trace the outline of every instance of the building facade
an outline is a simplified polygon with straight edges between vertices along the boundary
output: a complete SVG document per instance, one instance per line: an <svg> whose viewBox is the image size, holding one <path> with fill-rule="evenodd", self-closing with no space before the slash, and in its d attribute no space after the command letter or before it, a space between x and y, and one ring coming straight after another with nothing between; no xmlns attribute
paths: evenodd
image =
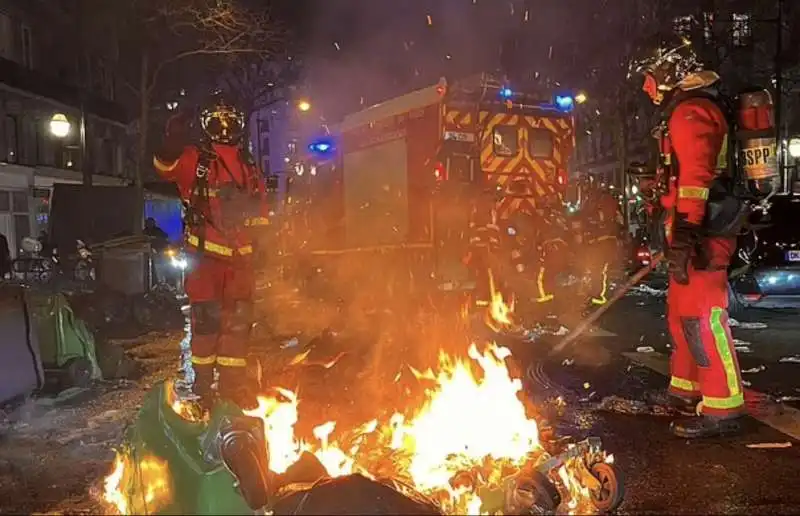
<svg viewBox="0 0 800 516"><path fill-rule="evenodd" d="M8 239L12 256L16 256L21 240L27 236L35 236L48 228L50 194L55 183L81 183L84 169L92 173L94 183L100 185L128 185L130 168L126 157L127 114L115 101L116 91L113 75L114 51L110 48L105 55L96 55L76 44L75 30L78 25L78 1L0 0L0 230ZM58 138L51 129L50 122L54 114L64 114L71 126L67 135ZM83 113L85 122L85 146L81 147L80 124Z"/></svg>
<svg viewBox="0 0 800 516"><path fill-rule="evenodd" d="M780 117L784 137L788 139L800 126L800 110L798 104L800 81L795 79L798 56L796 50L800 40L800 2L783 1L783 54L776 53L778 1L756 2L749 0L650 0L635 5L648 11L636 16L625 10L606 10L620 13L623 17L645 20L638 26L627 25L626 37L634 42L642 31L673 31L690 38L704 60L720 73L727 88L733 92L752 85L774 88L776 63L780 60L783 67L783 92ZM593 175L603 181L621 188L626 188L625 169L627 164L634 161L647 162L655 157L655 147L650 132L657 122L655 110L638 89L638 84L621 84L618 78L604 83L611 84L612 91L600 87L592 96L600 99L600 103L590 104L577 114L580 127L577 148L576 173Z"/></svg>

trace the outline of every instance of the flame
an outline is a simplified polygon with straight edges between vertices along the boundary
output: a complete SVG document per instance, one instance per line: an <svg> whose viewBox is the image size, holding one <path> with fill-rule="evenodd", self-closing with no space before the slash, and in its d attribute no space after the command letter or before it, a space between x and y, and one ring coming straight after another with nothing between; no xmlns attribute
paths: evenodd
<svg viewBox="0 0 800 516"><path fill-rule="evenodd" d="M491 298L487 312L486 322L493 330L498 331L512 327L514 323L512 316L515 308L515 302L512 296L511 302L507 304L504 299L502 293L497 290L495 284L492 272L489 269L488 273Z"/></svg>
<svg viewBox="0 0 800 516"><path fill-rule="evenodd" d="M275 389L275 395L258 397L258 408L245 413L263 421L270 459L269 468L277 474L285 473L305 452L314 455L332 477L360 473L371 478L393 477L439 503L445 512L451 514L480 514L502 510L485 506L489 497L483 496L485 492L503 493L510 478L548 456L539 441L539 431L536 421L528 416L519 396L522 390L521 380L511 376L504 361L511 355L509 349L491 344L481 352L474 343L468 350L468 357L458 359L441 352L438 367L420 371L407 366L426 389L424 403L386 417L372 420L359 426L343 428L341 422L329 421L315 427L307 442L295 434L300 400L294 392L281 388ZM106 500L123 514L136 512L133 500L120 495L130 463L118 456L112 472L106 479ZM567 510L579 510L589 494L572 472L579 470L566 463L556 471L553 480L561 484ZM166 476L151 474L149 478L154 485L143 483L147 497L157 498L157 493L164 493Z"/></svg>
<svg viewBox="0 0 800 516"><path fill-rule="evenodd" d="M119 514L148 514L153 513L166 506L172 500L171 485L168 466L166 462L152 455L147 455L134 462L130 453L117 452L112 473L105 478L103 498L105 502L116 508ZM125 487L137 486L142 495L135 497L128 497Z"/></svg>

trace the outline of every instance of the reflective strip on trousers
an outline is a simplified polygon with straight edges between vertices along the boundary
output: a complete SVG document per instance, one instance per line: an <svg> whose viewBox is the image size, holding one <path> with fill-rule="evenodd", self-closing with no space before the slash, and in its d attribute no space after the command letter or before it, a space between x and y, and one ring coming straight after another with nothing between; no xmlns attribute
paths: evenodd
<svg viewBox="0 0 800 516"><path fill-rule="evenodd" d="M705 406L718 409L727 409L736 408L742 405L744 401L735 360L731 351L731 345L722 323L722 317L726 311L719 307L712 308L709 322L711 331L714 338L715 346L718 353L724 370L729 396L722 398L704 396L703 402Z"/></svg>
<svg viewBox="0 0 800 516"><path fill-rule="evenodd" d="M692 392L699 392L700 388L699 383L695 382L685 379L674 376L672 376L670 382L670 386L683 391Z"/></svg>
<svg viewBox="0 0 800 516"><path fill-rule="evenodd" d="M605 263L602 272L602 286L600 295L596 297L591 299L592 304L601 305L607 303L606 293L607 291L608 269L609 267L608 263Z"/></svg>
<svg viewBox="0 0 800 516"><path fill-rule="evenodd" d="M247 364L246 359L233 357L217 356L216 363L221 366L228 367L246 367Z"/></svg>
<svg viewBox="0 0 800 516"><path fill-rule="evenodd" d="M547 294L544 286L544 282L545 268L541 266L540 268L537 280L537 285L539 292L539 296L536 301L542 303L552 300L555 296L551 294Z"/></svg>
<svg viewBox="0 0 800 516"><path fill-rule="evenodd" d="M204 357L198 356L193 354L191 358L191 362L196 365L212 365L216 363L218 359L216 355L212 355Z"/></svg>
<svg viewBox="0 0 800 516"><path fill-rule="evenodd" d="M254 218L249 218L245 220L245 227L251 227L258 226L269 225L269 219L265 217L252 217Z"/></svg>

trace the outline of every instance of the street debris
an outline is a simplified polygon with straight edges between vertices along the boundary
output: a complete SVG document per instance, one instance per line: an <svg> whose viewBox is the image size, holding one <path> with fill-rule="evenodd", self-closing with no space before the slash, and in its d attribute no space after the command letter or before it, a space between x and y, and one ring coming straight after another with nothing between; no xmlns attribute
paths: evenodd
<svg viewBox="0 0 800 516"><path fill-rule="evenodd" d="M733 318L729 318L729 327L736 327L742 329L764 329L768 327L767 323L757 322L741 322Z"/></svg>
<svg viewBox="0 0 800 516"><path fill-rule="evenodd" d="M630 289L627 295L647 295L657 297L662 297L666 296L666 290L655 289L647 285L641 284Z"/></svg>
<svg viewBox="0 0 800 516"><path fill-rule="evenodd" d="M738 339L734 339L734 344L736 352L745 353L753 353L750 347L751 345L749 342Z"/></svg>
<svg viewBox="0 0 800 516"><path fill-rule="evenodd" d="M570 366L574 364L574 359L564 359L562 362L562 366Z"/></svg>
<svg viewBox="0 0 800 516"><path fill-rule="evenodd" d="M746 374L752 374L761 372L766 370L766 366L765 365L761 365L756 367L743 370L741 370L741 373Z"/></svg>
<svg viewBox="0 0 800 516"><path fill-rule="evenodd" d="M652 405L640 400L632 400L613 395L603 398L599 404L595 408L595 410L628 415L653 415L662 416L671 415L675 412L665 406L657 405Z"/></svg>
<svg viewBox="0 0 800 516"><path fill-rule="evenodd" d="M655 352L655 348L654 348L650 346L641 346L636 348L636 351L640 353L651 353Z"/></svg>
<svg viewBox="0 0 800 516"><path fill-rule="evenodd" d="M793 447L791 442L775 442L773 443L753 443L745 445L747 448L756 449L781 449Z"/></svg>
<svg viewBox="0 0 800 516"><path fill-rule="evenodd" d="M780 359L779 358L779 363L800 363L800 356L796 355L792 356L784 357Z"/></svg>
<svg viewBox="0 0 800 516"><path fill-rule="evenodd" d="M744 380L742 380L742 384L746 387L748 387L752 386L752 383L748 381Z"/></svg>
<svg viewBox="0 0 800 516"><path fill-rule="evenodd" d="M788 396L782 396L778 398L777 397L777 401L782 402L793 402L800 401L800 396L792 396L786 395Z"/></svg>

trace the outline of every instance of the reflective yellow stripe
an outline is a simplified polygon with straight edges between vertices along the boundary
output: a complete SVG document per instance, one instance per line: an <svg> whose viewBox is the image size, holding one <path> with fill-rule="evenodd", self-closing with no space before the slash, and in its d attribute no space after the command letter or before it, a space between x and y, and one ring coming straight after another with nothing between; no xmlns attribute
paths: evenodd
<svg viewBox="0 0 800 516"><path fill-rule="evenodd" d="M208 241L205 241L204 246L205 250L219 255L232 257L235 249ZM237 249L238 255L245 255L252 254L253 250L252 245L247 245ZM189 235L186 240L190 245L195 247L199 246L199 238L194 235Z"/></svg>
<svg viewBox="0 0 800 516"><path fill-rule="evenodd" d="M174 170L178 165L179 160L174 161L173 163L169 164L160 160L156 155L153 159L153 164L156 169L162 172L170 172Z"/></svg>
<svg viewBox="0 0 800 516"><path fill-rule="evenodd" d="M600 295L596 297L591 299L592 304L599 305L603 305L607 303L606 292L607 294L608 272L609 264L605 262L602 272L602 283Z"/></svg>
<svg viewBox="0 0 800 516"><path fill-rule="evenodd" d="M209 188L207 192L209 198L216 197L218 196L219 190L217 189ZM200 191L196 189L193 192L194 195L200 195Z"/></svg>
<svg viewBox="0 0 800 516"><path fill-rule="evenodd" d="M703 406L714 409L725 410L735 409L744 406L744 393L738 393L738 394L725 398L703 396Z"/></svg>
<svg viewBox="0 0 800 516"><path fill-rule="evenodd" d="M247 367L246 359L242 358L228 357L220 356L216 358L216 363L221 366L228 367Z"/></svg>
<svg viewBox="0 0 800 516"><path fill-rule="evenodd" d="M699 187L683 186L679 188L678 195L679 199L707 200L709 195L709 188Z"/></svg>
<svg viewBox="0 0 800 516"><path fill-rule="evenodd" d="M269 225L269 220L265 217L256 217L250 218L245 220L245 226L247 227L256 226Z"/></svg>
<svg viewBox="0 0 800 516"><path fill-rule="evenodd" d="M729 139L727 133L724 137L719 153L717 157L716 168L718 170L727 170L728 166L728 153Z"/></svg>
<svg viewBox="0 0 800 516"><path fill-rule="evenodd" d="M544 282L545 268L541 266L540 268L537 280L537 284L539 292L539 296L536 301L540 303L551 301L550 300L554 299L554 295L546 293L544 286Z"/></svg>
<svg viewBox="0 0 800 516"><path fill-rule="evenodd" d="M719 307L713 307L711 311L710 320L710 328L714 337L716 348L724 368L728 388L731 398L742 394L740 381L735 361L731 349L731 344L722 322L722 316L726 315L726 311ZM713 405L706 404L710 407Z"/></svg>
<svg viewBox="0 0 800 516"><path fill-rule="evenodd" d="M216 363L217 359L216 355L206 356L208 357L203 357L192 355L191 360L192 363L198 365L212 365Z"/></svg>
<svg viewBox="0 0 800 516"><path fill-rule="evenodd" d="M673 376L672 376L670 381L670 385L674 388L689 392L697 392L700 390L699 383L693 382L689 380Z"/></svg>

